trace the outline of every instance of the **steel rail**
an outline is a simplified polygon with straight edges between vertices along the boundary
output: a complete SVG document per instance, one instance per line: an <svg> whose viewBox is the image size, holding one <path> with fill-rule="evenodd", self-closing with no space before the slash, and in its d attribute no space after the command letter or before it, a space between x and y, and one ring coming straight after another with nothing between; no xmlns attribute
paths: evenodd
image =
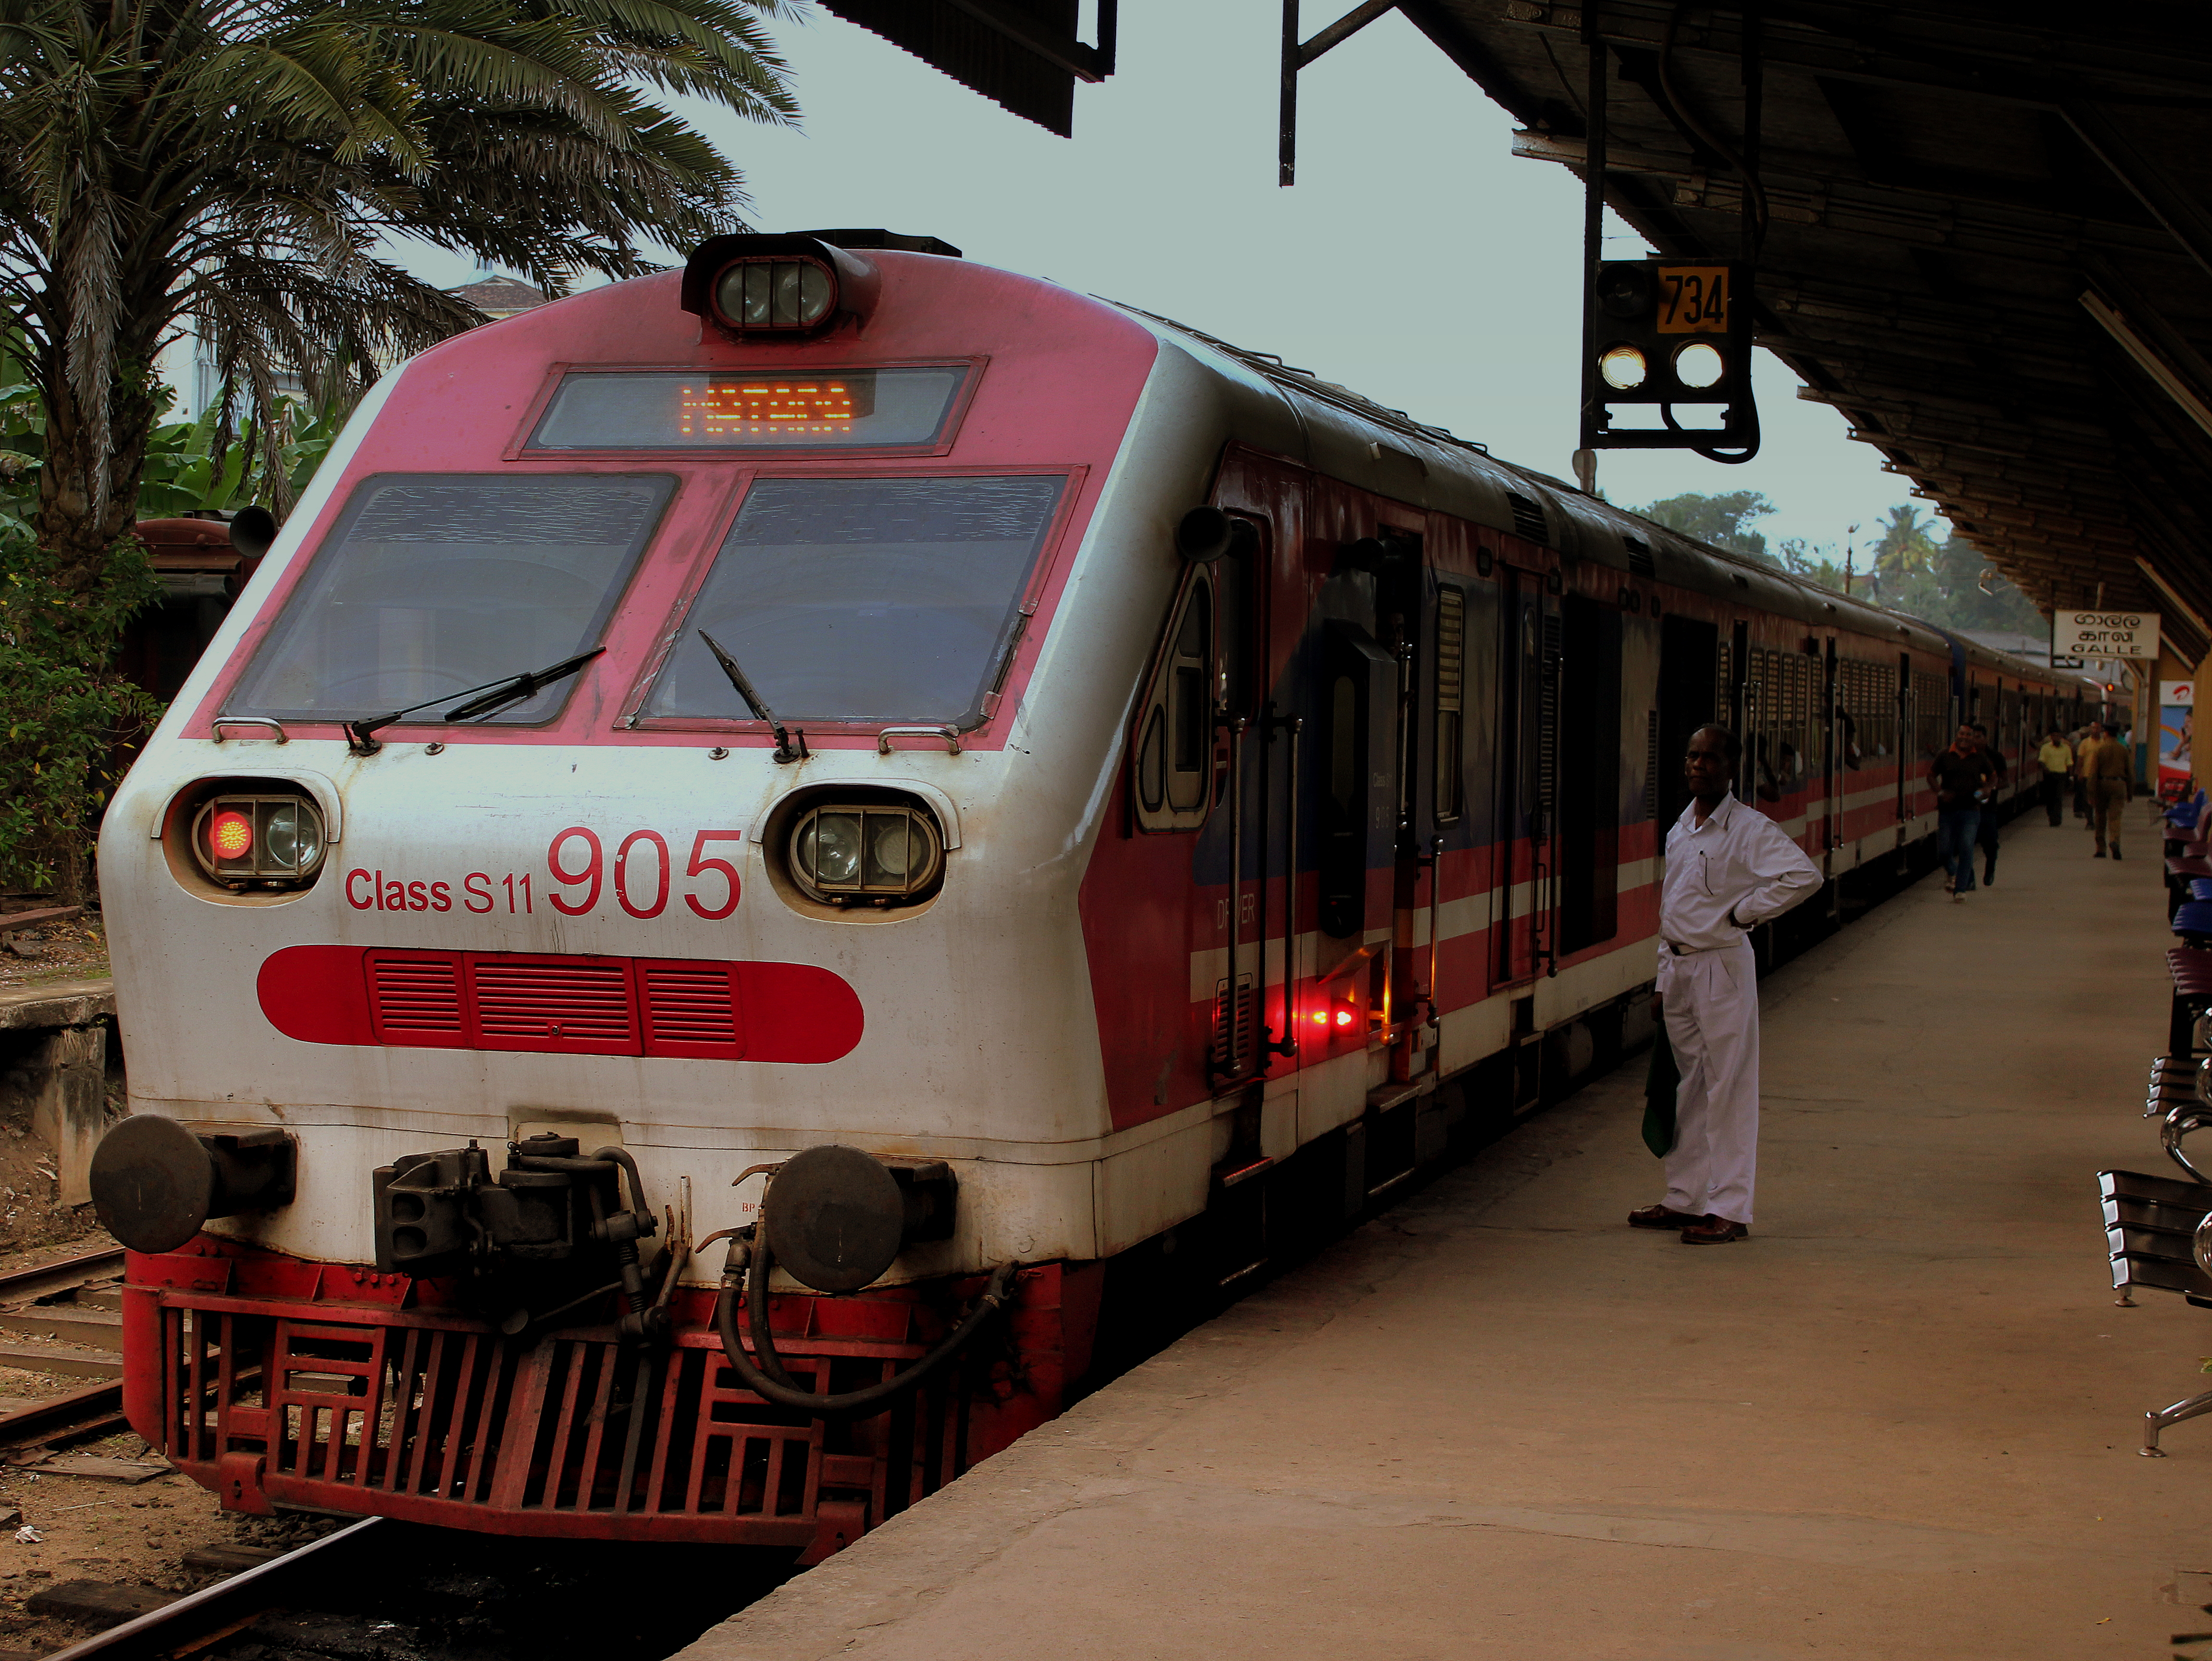
<svg viewBox="0 0 2212 1661"><path fill-rule="evenodd" d="M121 1429L122 1381L103 1380L46 1400L32 1402L0 1415L0 1448L25 1446L76 1432L96 1431L103 1421L115 1420L112 1428ZM123 1270L125 1253L119 1248L86 1254L0 1276L0 1305L32 1302L36 1299L76 1287Z"/></svg>
<svg viewBox="0 0 2212 1661"><path fill-rule="evenodd" d="M51 1654L47 1661L163 1661L190 1645L240 1629L264 1613L296 1600L294 1583L307 1573L325 1573L338 1568L351 1554L377 1543L388 1519L369 1517L272 1560L241 1572Z"/></svg>
<svg viewBox="0 0 2212 1661"><path fill-rule="evenodd" d="M125 1252L119 1247L79 1256L0 1275L0 1304L23 1301L70 1288L125 1270Z"/></svg>

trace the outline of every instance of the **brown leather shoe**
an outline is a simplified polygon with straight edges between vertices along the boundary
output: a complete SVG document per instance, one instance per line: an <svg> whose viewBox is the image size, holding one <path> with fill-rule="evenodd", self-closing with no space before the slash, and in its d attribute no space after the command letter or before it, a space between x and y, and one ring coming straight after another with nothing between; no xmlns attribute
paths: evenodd
<svg viewBox="0 0 2212 1661"><path fill-rule="evenodd" d="M1632 1211L1626 1220L1632 1227L1673 1230L1704 1220L1696 1214L1673 1210L1662 1204L1654 1204Z"/></svg>
<svg viewBox="0 0 2212 1661"><path fill-rule="evenodd" d="M1723 1219L1711 1214L1681 1230L1681 1243L1692 1244L1724 1244L1747 1238L1749 1231L1747 1225Z"/></svg>

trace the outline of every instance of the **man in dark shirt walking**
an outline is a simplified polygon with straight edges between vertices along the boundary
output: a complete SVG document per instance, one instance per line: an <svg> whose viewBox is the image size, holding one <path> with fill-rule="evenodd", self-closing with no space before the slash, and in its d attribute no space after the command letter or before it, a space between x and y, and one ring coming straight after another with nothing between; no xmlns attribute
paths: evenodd
<svg viewBox="0 0 2212 1661"><path fill-rule="evenodd" d="M1996 770L1987 751L1981 747L1971 726L1960 725L1953 745L1933 757L1928 779L1937 797L1939 811L1939 854L1947 872L1946 889L1958 903L1975 888L1973 858L1982 809Z"/></svg>

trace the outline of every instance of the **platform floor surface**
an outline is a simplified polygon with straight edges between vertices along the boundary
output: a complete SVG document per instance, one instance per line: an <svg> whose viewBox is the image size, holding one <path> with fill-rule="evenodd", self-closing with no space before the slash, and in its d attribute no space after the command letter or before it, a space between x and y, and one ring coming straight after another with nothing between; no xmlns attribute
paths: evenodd
<svg viewBox="0 0 2212 1661"><path fill-rule="evenodd" d="M1657 1164L1639 1144L1642 1067L1632 1063L1553 1109L902 1517L702 1637L685 1661L1249 1658L1736 1661L2164 1657L2175 1634L2212 1632L2212 1420L2168 1430L2169 1459L2138 1457L2141 1414L2204 1387L2212 1317L2161 1293L2117 1308L2109 1286L2094 1173L2108 1166L2172 1173L2141 1110L2148 1059L2164 1044L2168 995L2159 845L2134 806L2126 862L2096 861L2077 823L2051 830L2039 812L2008 827L1996 888L1954 905L1934 876L1784 968L1764 984L1764 1133L1753 1238L1712 1249L1623 1226L1627 1210L1661 1196Z"/></svg>

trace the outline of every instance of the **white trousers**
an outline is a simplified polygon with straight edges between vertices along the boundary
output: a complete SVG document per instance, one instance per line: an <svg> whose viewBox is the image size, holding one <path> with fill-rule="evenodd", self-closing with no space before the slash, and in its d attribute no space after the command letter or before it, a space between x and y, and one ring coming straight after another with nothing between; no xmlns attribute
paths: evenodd
<svg viewBox="0 0 2212 1661"><path fill-rule="evenodd" d="M1752 1221L1759 1110L1759 1028L1754 952L1747 939L1732 946L1675 958L1663 999L1663 1014L1680 1074L1675 1149L1665 1159L1668 1208L1748 1225Z"/></svg>

